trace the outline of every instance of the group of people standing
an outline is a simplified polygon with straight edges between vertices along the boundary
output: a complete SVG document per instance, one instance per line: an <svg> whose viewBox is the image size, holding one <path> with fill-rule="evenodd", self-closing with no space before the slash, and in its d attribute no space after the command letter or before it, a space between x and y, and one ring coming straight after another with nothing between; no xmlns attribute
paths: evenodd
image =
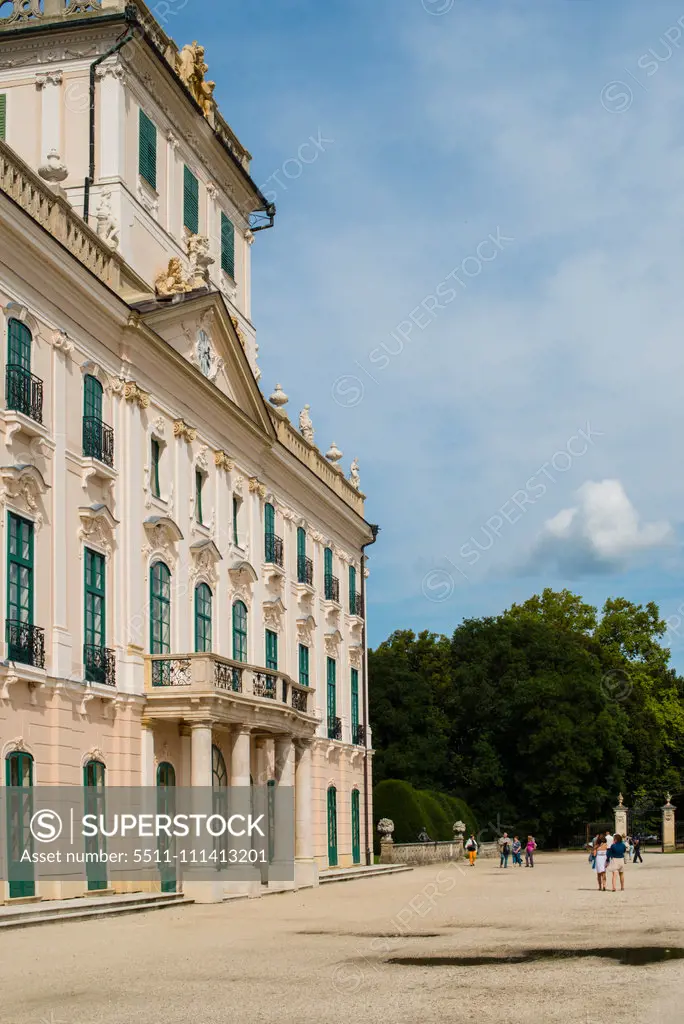
<svg viewBox="0 0 684 1024"><path fill-rule="evenodd" d="M628 837L624 838L619 834L612 835L609 831L595 836L592 842L589 860L592 869L596 872L599 891L606 891L608 871L612 876L612 891L616 891L616 884L619 876L621 892L625 889L624 869L627 857L635 863L643 862L641 851L641 843L639 837Z"/></svg>
<svg viewBox="0 0 684 1024"><path fill-rule="evenodd" d="M510 837L505 831L498 841L498 846L500 858L500 867L508 868L509 856L513 858L512 863L519 866L523 866L522 854L524 848L525 856L525 867L534 867L534 855L537 845L533 836L528 836L526 842L522 843L518 836ZM470 865L474 866L477 858L478 844L474 834L471 834L465 845L465 849L468 855Z"/></svg>

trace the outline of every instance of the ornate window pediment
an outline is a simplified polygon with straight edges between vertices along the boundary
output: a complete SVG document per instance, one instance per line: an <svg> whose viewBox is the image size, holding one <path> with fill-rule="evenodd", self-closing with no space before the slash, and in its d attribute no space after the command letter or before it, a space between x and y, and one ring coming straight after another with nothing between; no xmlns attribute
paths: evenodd
<svg viewBox="0 0 684 1024"><path fill-rule="evenodd" d="M334 632L328 633L325 636L324 640L326 653L329 657L336 658L339 653L339 647L342 640L342 636L339 630L335 630Z"/></svg>
<svg viewBox="0 0 684 1024"><path fill-rule="evenodd" d="M195 583L205 579L211 586L215 586L218 578L217 569L217 563L222 559L222 555L214 542L209 539L203 539L190 546L190 552L193 559L193 563L189 571L190 579Z"/></svg>
<svg viewBox="0 0 684 1024"><path fill-rule="evenodd" d="M312 646L314 641L314 636L316 628L316 622L311 614L305 617L297 619L297 627L298 641L307 646Z"/></svg>
<svg viewBox="0 0 684 1024"><path fill-rule="evenodd" d="M82 523L79 533L79 537L85 544L92 544L104 550L108 559L111 555L112 550L115 545L115 533L118 522L105 504L96 504L79 508L79 514Z"/></svg>
<svg viewBox="0 0 684 1024"><path fill-rule="evenodd" d="M245 560L238 560L229 568L229 574L234 591L233 598L238 598L247 604L251 603L252 592L252 588L259 578L253 566Z"/></svg>
<svg viewBox="0 0 684 1024"><path fill-rule="evenodd" d="M162 557L175 564L176 558L175 545L183 539L183 534L174 520L169 517L159 516L150 516L143 523L149 541L142 553L147 557L158 552Z"/></svg>
<svg viewBox="0 0 684 1024"><path fill-rule="evenodd" d="M286 609L281 599L278 598L272 601L263 602L264 626L279 633L282 625L282 619L286 611Z"/></svg>
<svg viewBox="0 0 684 1024"><path fill-rule="evenodd" d="M34 465L15 465L17 466L1 467L0 472L0 477L2 481L2 488L0 492L0 504L11 503L21 510L25 510L35 521L39 529L44 521L44 512L41 499L48 489L48 485L39 470Z"/></svg>

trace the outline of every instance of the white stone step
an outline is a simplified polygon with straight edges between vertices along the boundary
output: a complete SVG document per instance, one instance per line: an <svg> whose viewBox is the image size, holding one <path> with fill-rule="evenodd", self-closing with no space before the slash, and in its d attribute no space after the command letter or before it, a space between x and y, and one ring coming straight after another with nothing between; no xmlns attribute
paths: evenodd
<svg viewBox="0 0 684 1024"><path fill-rule="evenodd" d="M374 878L414 870L410 865L398 864L394 865L381 865L365 866L342 869L334 869L321 871L319 877L319 884L330 884L338 882L345 882L368 878Z"/></svg>
<svg viewBox="0 0 684 1024"><path fill-rule="evenodd" d="M192 905L194 901L185 897L182 893L146 894L140 893L118 895L101 898L83 898L70 900L48 901L28 905L0 907L0 930L79 920L93 919L159 910L175 907Z"/></svg>

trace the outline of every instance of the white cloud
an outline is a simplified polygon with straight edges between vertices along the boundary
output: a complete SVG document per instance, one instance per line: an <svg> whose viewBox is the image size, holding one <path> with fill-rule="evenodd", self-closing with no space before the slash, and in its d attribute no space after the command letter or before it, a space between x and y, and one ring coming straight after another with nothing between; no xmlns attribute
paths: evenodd
<svg viewBox="0 0 684 1024"><path fill-rule="evenodd" d="M576 492L577 506L564 509L545 522L540 536L525 564L526 571L557 570L563 575L573 578L589 573L605 574L627 568L632 559L640 552L661 547L672 540L673 532L669 523L664 521L641 523L639 514L628 497L621 482L612 478L598 482L588 481Z"/></svg>

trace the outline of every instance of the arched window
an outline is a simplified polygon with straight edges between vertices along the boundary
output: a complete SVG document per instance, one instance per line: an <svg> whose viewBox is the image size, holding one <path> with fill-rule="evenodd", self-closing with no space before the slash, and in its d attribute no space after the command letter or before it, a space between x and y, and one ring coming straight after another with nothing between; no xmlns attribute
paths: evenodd
<svg viewBox="0 0 684 1024"><path fill-rule="evenodd" d="M91 375L86 375L84 379L84 417L90 417L102 421L103 387L98 379Z"/></svg>
<svg viewBox="0 0 684 1024"><path fill-rule="evenodd" d="M227 772L224 758L220 749L216 745L212 745L212 785L214 789L222 789L227 787Z"/></svg>
<svg viewBox="0 0 684 1024"><path fill-rule="evenodd" d="M35 893L34 865L21 859L25 849L31 845L30 821L32 812L30 797L21 791L33 787L33 758L27 752L13 751L8 754L6 760L6 786L11 787L6 798L7 830L7 878L9 882L9 895L10 899L33 897Z"/></svg>
<svg viewBox="0 0 684 1024"><path fill-rule="evenodd" d="M206 653L212 651L212 591L206 583L201 583L196 587L195 594L195 652L200 653Z"/></svg>
<svg viewBox="0 0 684 1024"><path fill-rule="evenodd" d="M176 807L176 797L175 793L176 779L174 766L168 762L161 762L157 769L157 812L174 818ZM158 843L160 865L161 887L162 892L175 892L177 888L176 868L175 864L177 859L175 841L172 837L163 833L159 836Z"/></svg>
<svg viewBox="0 0 684 1024"><path fill-rule="evenodd" d="M158 764L157 773L157 786L163 788L173 788L176 784L175 768L168 762L162 762Z"/></svg>
<svg viewBox="0 0 684 1024"><path fill-rule="evenodd" d="M160 561L153 564L150 571L150 651L151 655L169 654L171 647L171 573L165 563ZM154 661L152 669L152 681L155 686L168 684L170 672L170 663L166 661Z"/></svg>
<svg viewBox="0 0 684 1024"><path fill-rule="evenodd" d="M247 609L245 604L241 601L235 601L232 612L233 620L233 659L237 661L244 662L248 661L247 652Z"/></svg>
<svg viewBox="0 0 684 1024"><path fill-rule="evenodd" d="M83 456L104 461L109 465L113 465L113 432L103 424L103 388L99 380L91 375L85 375L84 380L83 419Z"/></svg>
<svg viewBox="0 0 684 1024"><path fill-rule="evenodd" d="M328 859L329 867L336 867L338 862L337 837L337 813L336 788L332 785L328 788L327 795L327 814L328 836Z"/></svg>
<svg viewBox="0 0 684 1024"><path fill-rule="evenodd" d="M6 399L8 409L21 412L38 422L42 422L43 382L33 377L31 372L32 358L32 335L30 329L22 322L13 318L8 321L8 343L6 373Z"/></svg>

